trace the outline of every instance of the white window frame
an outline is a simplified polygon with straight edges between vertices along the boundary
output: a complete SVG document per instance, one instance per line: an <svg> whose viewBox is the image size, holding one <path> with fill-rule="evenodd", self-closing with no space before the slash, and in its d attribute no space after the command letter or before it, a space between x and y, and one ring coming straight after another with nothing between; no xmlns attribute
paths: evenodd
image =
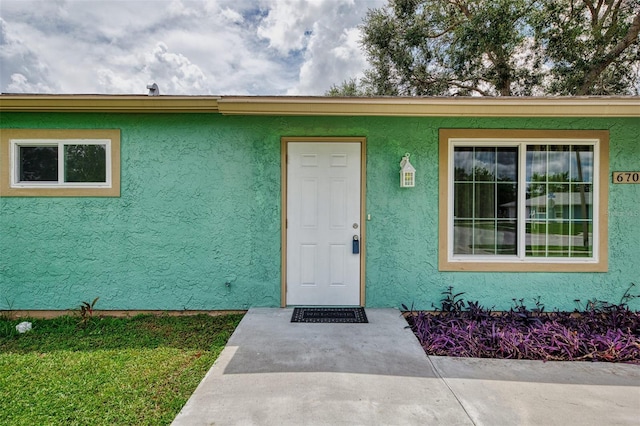
<svg viewBox="0 0 640 426"><path fill-rule="evenodd" d="M608 132L604 131L552 131L499 130L442 129L440 133L440 193L444 198L440 204L440 219L439 266L440 270L459 271L534 271L599 272L607 270L607 220L606 215L608 199ZM526 257L526 195L526 147L533 144L538 145L593 145L593 155L594 167L592 179L593 231L593 255L589 257ZM487 147L518 147L518 154L517 237L517 245L516 255L484 255L454 254L454 165L454 148L462 146Z"/></svg>
<svg viewBox="0 0 640 426"><path fill-rule="evenodd" d="M1 129L0 136L0 197L120 197L120 141L121 137L119 129L30 129ZM60 162L64 160L64 151L61 146L75 144L97 144L106 145L106 182L64 182L64 165L60 166ZM58 146L59 160L58 175L60 179L56 182L19 181L19 166L19 146L47 146Z"/></svg>
<svg viewBox="0 0 640 426"><path fill-rule="evenodd" d="M107 139L11 139L10 144L11 166L10 172L11 174L11 188L50 188L54 187L67 188L112 188L111 145L111 140ZM68 145L105 145L106 176L105 182L64 182L65 168L64 147ZM58 180L49 182L35 181L20 181L20 147L58 147Z"/></svg>

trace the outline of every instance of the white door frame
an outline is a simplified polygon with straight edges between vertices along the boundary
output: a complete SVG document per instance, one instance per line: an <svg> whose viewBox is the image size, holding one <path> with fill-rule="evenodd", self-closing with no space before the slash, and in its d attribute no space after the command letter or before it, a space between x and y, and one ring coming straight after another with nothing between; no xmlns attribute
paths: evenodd
<svg viewBox="0 0 640 426"><path fill-rule="evenodd" d="M366 190L366 137L282 137L281 140L281 307L287 307L287 302L286 298L287 292L287 195L288 169L287 165L288 143L293 142L324 143L360 143L360 154L360 242L360 306L365 306L365 269L366 247L366 226L365 216L366 202L365 198Z"/></svg>

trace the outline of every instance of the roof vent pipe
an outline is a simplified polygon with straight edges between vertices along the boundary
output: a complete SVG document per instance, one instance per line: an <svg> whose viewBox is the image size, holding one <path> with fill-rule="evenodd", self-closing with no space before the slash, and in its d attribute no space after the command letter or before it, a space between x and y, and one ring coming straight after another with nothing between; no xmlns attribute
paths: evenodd
<svg viewBox="0 0 640 426"><path fill-rule="evenodd" d="M148 96L158 96L160 95L158 86L156 83L152 83L152 84L146 86L149 91Z"/></svg>

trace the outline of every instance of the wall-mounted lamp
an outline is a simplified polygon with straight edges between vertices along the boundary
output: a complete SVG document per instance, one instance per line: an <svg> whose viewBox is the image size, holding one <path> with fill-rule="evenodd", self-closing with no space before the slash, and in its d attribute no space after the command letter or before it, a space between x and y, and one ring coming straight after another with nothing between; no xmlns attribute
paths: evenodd
<svg viewBox="0 0 640 426"><path fill-rule="evenodd" d="M404 188L407 187L415 187L415 174L416 170L411 164L409 160L410 154L406 153L403 157L399 167L401 167L400 172L400 187Z"/></svg>

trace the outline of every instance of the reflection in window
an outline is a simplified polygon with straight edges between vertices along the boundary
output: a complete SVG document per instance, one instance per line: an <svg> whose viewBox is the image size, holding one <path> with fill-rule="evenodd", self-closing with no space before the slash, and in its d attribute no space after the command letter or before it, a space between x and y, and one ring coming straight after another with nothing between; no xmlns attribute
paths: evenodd
<svg viewBox="0 0 640 426"><path fill-rule="evenodd" d="M609 156L609 132L604 130L591 131L503 129L439 129L440 170L439 245L439 269L447 271L528 271L599 272L608 270L608 226L607 215Z"/></svg>
<svg viewBox="0 0 640 426"><path fill-rule="evenodd" d="M524 257L568 258L573 257L593 257L593 203L594 145L544 144L521 143L516 146L507 147L495 146L454 146L453 171L453 231L453 255L519 255L519 245L523 239ZM524 186L520 189L518 166L520 160L524 166Z"/></svg>
<svg viewBox="0 0 640 426"><path fill-rule="evenodd" d="M30 140L14 141L17 164L15 179L15 183L30 186L34 185L59 186L69 185L108 184L108 164L109 146L108 142L63 140L50 140L46 141Z"/></svg>
<svg viewBox="0 0 640 426"><path fill-rule="evenodd" d="M518 160L516 147L461 147L454 148L454 254L516 254L517 247L516 224L516 212Z"/></svg>
<svg viewBox="0 0 640 426"><path fill-rule="evenodd" d="M65 182L106 182L106 147L103 145L65 145Z"/></svg>
<svg viewBox="0 0 640 426"><path fill-rule="evenodd" d="M526 255L536 257L593 257L593 145L531 145L527 148L526 163L526 200L525 204L526 238Z"/></svg>
<svg viewBox="0 0 640 426"><path fill-rule="evenodd" d="M41 182L56 182L58 179L58 146L22 146L19 151L20 162L19 173L20 181Z"/></svg>

